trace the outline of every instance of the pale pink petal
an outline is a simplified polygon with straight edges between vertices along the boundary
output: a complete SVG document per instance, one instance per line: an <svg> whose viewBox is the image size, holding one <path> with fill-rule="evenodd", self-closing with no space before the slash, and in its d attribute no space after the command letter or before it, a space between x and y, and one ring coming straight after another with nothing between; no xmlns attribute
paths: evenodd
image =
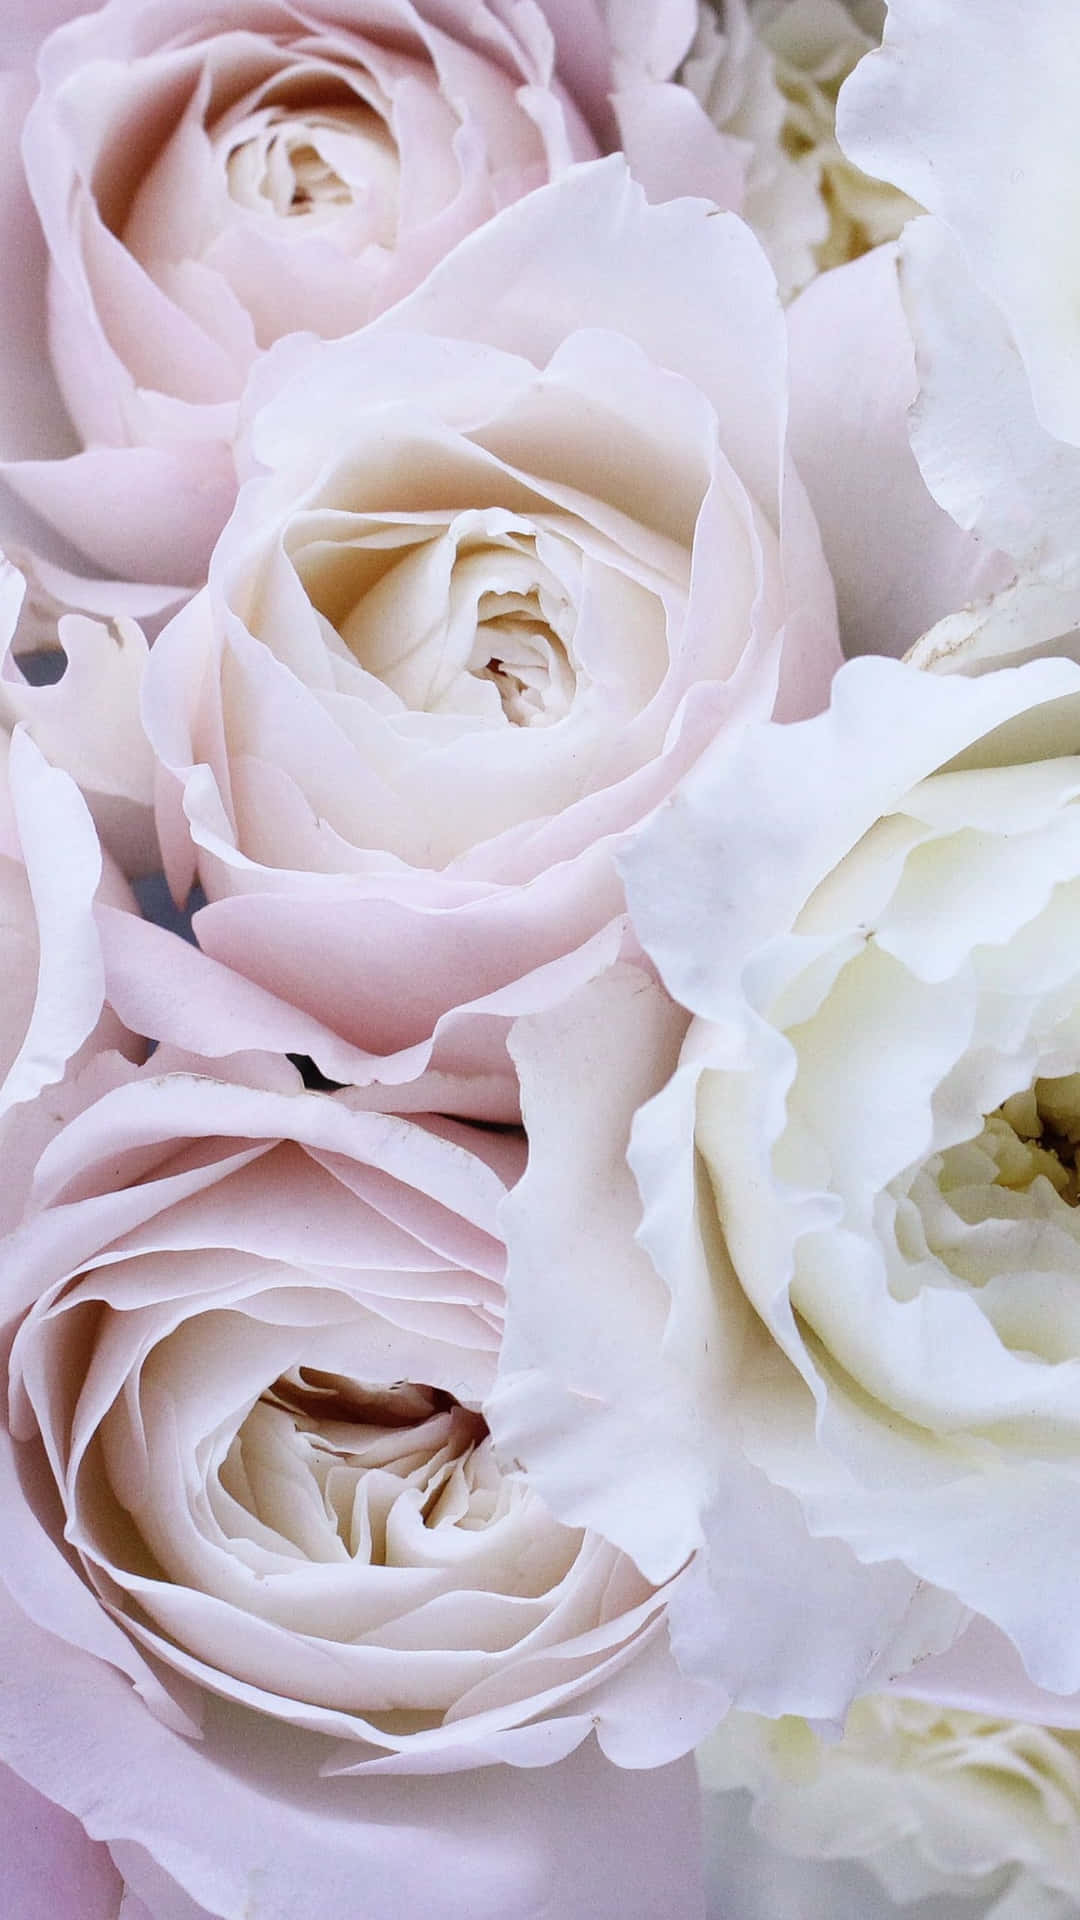
<svg viewBox="0 0 1080 1920"><path fill-rule="evenodd" d="M0 1770L0 1844L3 1860L3 1902L15 1920L96 1920L116 1920L124 1887L104 1845L90 1839L80 1822L5 1767Z"/></svg>
<svg viewBox="0 0 1080 1920"><path fill-rule="evenodd" d="M1022 32L1010 0L980 3L976 30L966 9L929 0L891 0L883 47L863 61L842 92L837 123L842 145L863 170L894 183L953 230L979 283L1004 315L1024 363L1039 418L1047 429L1074 444L1080 440L1080 355L1077 351L1078 261L1059 224L1063 186L1080 172L1080 131L1074 109L1080 78L1080 50L1071 0L1052 0L1024 18Z"/></svg>
<svg viewBox="0 0 1080 1920"><path fill-rule="evenodd" d="M101 878L101 855L90 817L74 783L64 774L51 768L21 728L12 739L9 764L12 798L37 920L40 951L37 993L30 1023L4 1083L0 1106L5 1111L62 1078L70 1060L97 1025L104 999L104 971L92 916L93 901Z"/></svg>
<svg viewBox="0 0 1080 1920"><path fill-rule="evenodd" d="M637 1774L614 1768L589 1744L552 1769L521 1772L506 1768L432 1779L339 1781L314 1778L299 1741L293 1751L260 1737L259 1723L215 1709L201 1743L190 1743L152 1719L122 1678L35 1629L4 1597L0 1602L11 1681L6 1751L34 1786L47 1786L103 1840L143 1849L195 1904L213 1916L231 1916L257 1897L261 1920L318 1920L352 1911L358 1885L374 1886L386 1914L432 1911L449 1920L532 1920L545 1912L564 1920L643 1920L674 1909L686 1920L703 1920L697 1785L691 1761ZM227 1832L227 1849L214 1843Z"/></svg>
<svg viewBox="0 0 1080 1920"><path fill-rule="evenodd" d="M621 87L644 78L661 81L669 80L688 52L697 24L696 0L602 0L611 37L616 84Z"/></svg>
<svg viewBox="0 0 1080 1920"><path fill-rule="evenodd" d="M196 586L204 577L209 554L230 510L235 490L235 473L229 449L220 443L170 448L138 447L98 447L58 460L26 460L4 463L0 473L28 504L48 518L73 544L99 565L138 580Z"/></svg>
<svg viewBox="0 0 1080 1920"><path fill-rule="evenodd" d="M1016 1648L997 1627L984 1618L976 1615L951 1646L890 1683L888 1690L998 1718L1006 1718L1070 1729L1080 1729L1080 1695L1046 1691L1037 1685L1024 1668Z"/></svg>
<svg viewBox="0 0 1080 1920"><path fill-rule="evenodd" d="M5 348L0 365L0 455L9 460L37 454L55 457L70 453L77 444L43 346L46 330L46 248L27 191L18 139L33 87L26 75L2 72L0 84L0 253L7 262L18 262L18 271L6 270L0 282L0 318Z"/></svg>
<svg viewBox="0 0 1080 1920"><path fill-rule="evenodd" d="M125 1882L124 1901L117 1920L215 1920L166 1874L144 1848L129 1842L117 1841L108 1849Z"/></svg>
<svg viewBox="0 0 1080 1920"><path fill-rule="evenodd" d="M653 202L687 194L705 196L724 209L741 212L745 193L746 145L716 128L688 89L672 82L622 88L614 97L622 149L634 175Z"/></svg>
<svg viewBox="0 0 1080 1920"><path fill-rule="evenodd" d="M901 306L894 248L878 248L857 261L820 276L795 302L788 313L791 348L791 444L799 472L809 492L836 588L844 652L900 655L941 618L981 598L1009 578L1009 563L994 551L997 530L974 523L981 539L966 534L945 509L954 507L924 463L924 480L910 446L908 412L917 392L914 353Z"/></svg>
<svg viewBox="0 0 1080 1920"><path fill-rule="evenodd" d="M643 829L622 859L635 929L675 998L690 1010L721 1019L745 956L780 927L788 927L819 881L907 787L926 777L971 741L1029 706L1067 695L1075 686L1076 666L1064 660L1032 663L1026 680L991 675L978 683L911 674L899 664L868 657L846 665L834 683L831 710L797 728L752 726L717 745ZM740 858L755 884L719 895L710 879L724 864L732 819L740 822ZM829 792L830 804L807 812L806 795Z"/></svg>
<svg viewBox="0 0 1080 1920"><path fill-rule="evenodd" d="M960 525L1010 555L1004 579L992 576L973 599L929 633L916 658L949 670L999 666L1057 640L1059 651L1070 651L1069 637L1080 623L1080 447L1054 437L1038 419L1026 371L1002 313L979 288L956 244L938 221L920 220L909 227L902 249L902 289L919 348L920 398L913 419L912 442L928 488Z"/></svg>
<svg viewBox="0 0 1080 1920"><path fill-rule="evenodd" d="M68 661L61 679L53 684L34 686L24 681L10 649L0 665L0 712L9 726L21 721L51 764L71 774L81 788L106 844L129 873L158 865L153 824L153 759L139 719L139 690L148 647L135 622L117 618L110 626L76 613L61 615L55 633Z"/></svg>

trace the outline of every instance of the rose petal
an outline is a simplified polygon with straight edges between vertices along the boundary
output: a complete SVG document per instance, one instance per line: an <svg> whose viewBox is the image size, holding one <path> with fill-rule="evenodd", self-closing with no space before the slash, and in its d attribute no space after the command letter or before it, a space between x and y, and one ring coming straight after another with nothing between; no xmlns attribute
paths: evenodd
<svg viewBox="0 0 1080 1920"><path fill-rule="evenodd" d="M0 1838L4 1861L4 1900L20 1920L56 1920L59 1915L78 1915L80 1920L116 1920L123 1888L105 1847L91 1840L79 1822L5 1767L0 1770Z"/></svg>
<svg viewBox="0 0 1080 1920"><path fill-rule="evenodd" d="M856 262L819 277L788 310L792 363L791 443L800 474L807 486L836 586L844 652L901 654L938 620L993 591L1010 577L1009 562L992 551L1001 530L956 512L956 496L944 493L924 459L921 477L908 440L907 412L917 388L912 347L900 302L894 249L881 247ZM954 522L957 517L981 537L969 539ZM959 422L950 422L949 445L956 447Z"/></svg>

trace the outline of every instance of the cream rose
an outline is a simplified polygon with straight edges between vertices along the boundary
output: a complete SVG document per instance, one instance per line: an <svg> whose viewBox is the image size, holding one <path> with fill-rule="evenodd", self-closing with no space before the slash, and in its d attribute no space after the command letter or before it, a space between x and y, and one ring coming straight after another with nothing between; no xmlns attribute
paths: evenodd
<svg viewBox="0 0 1080 1920"><path fill-rule="evenodd" d="M1080 670L1060 659L963 681L869 659L840 670L828 714L797 727L753 726L690 776L625 859L634 924L676 998L694 1012L680 1067L665 1092L638 1115L633 1156L645 1203L644 1239L672 1289L688 1353L703 1342L728 1354L728 1401L702 1413L718 1451L733 1422L749 1458L797 1497L813 1535L843 1539L867 1566L895 1559L1004 1629L1038 1684L1059 1694L1080 1688L1080 1641L1075 1628L1080 1419L1075 1148L1080 1136L1080 979L1075 962L1080 873ZM705 1196L687 1214L685 1154L691 1129Z"/></svg>
<svg viewBox="0 0 1080 1920"><path fill-rule="evenodd" d="M712 1792L748 1787L754 1796L754 1825L771 1844L805 1859L863 1860L899 1904L947 1893L980 1901L981 1920L1071 1920L1080 1896L1076 1833L1080 1817L1080 1737L1073 1731L997 1718L927 1701L880 1694L854 1703L840 1743L825 1742L803 1719L769 1721L734 1713L698 1752L703 1786Z"/></svg>
<svg viewBox="0 0 1080 1920"><path fill-rule="evenodd" d="M252 394L249 477L213 557L209 585L155 643L144 685L144 718L160 767L159 832L178 896L198 877L210 901L195 923L203 949L390 1064L379 1071L403 1080L436 1055L493 1077L494 1111L513 1115L517 1097L500 1038L507 1018L556 997L616 950L623 903L612 854L737 710L807 711L822 700L837 656L831 587L798 478L782 452L786 406L782 317L766 262L745 227L692 201L651 209L615 159L529 197L465 242L416 295L348 342L282 344Z"/></svg>
<svg viewBox="0 0 1080 1920"><path fill-rule="evenodd" d="M785 299L793 296L819 272L858 257L868 249L895 238L916 207L903 193L864 174L841 150L834 130L839 87L880 38L882 8L854 0L724 0L719 7L702 0L697 36L680 77L720 130L743 146L744 179L740 209L766 247Z"/></svg>
<svg viewBox="0 0 1080 1920"><path fill-rule="evenodd" d="M378 1858L378 1793L369 1801L368 1773L450 1773L503 1760L525 1767L561 1762L594 1732L609 1760L640 1768L683 1754L716 1715L715 1693L682 1680L668 1650L664 1594L606 1539L558 1522L519 1472L499 1471L482 1410L498 1368L504 1297L499 1207L522 1158L515 1135L361 1111L344 1096L305 1094L287 1063L248 1057L246 1084L214 1081L161 1048L162 1072L135 1073L66 1127L39 1161L29 1213L0 1256L0 1298L15 1332L9 1369L10 1431L0 1447L0 1494L13 1551L3 1573L9 1659L44 1630L60 1643L59 1663L78 1670L96 1730L94 1831L114 1844L138 1844L213 1913L231 1913L252 1870L276 1878L269 1914L316 1920L347 1869ZM80 1796L17 1713L5 1714L2 1753L61 1803L84 1812ZM278 1805L252 1861L241 1805ZM239 1772L208 1830L199 1810L226 1765ZM113 1704L117 1672L139 1708L133 1735ZM411 1871L387 1842L388 1900ZM484 1913L494 1912L482 1848L473 1867ZM146 1768L159 1813L138 1806L138 1770ZM68 1724L60 1700L41 1706L50 1728ZM531 1898L529 1871L503 1891ZM467 1885L445 1910L469 1911Z"/></svg>
<svg viewBox="0 0 1080 1920"><path fill-rule="evenodd" d="M498 1382L485 1410L500 1454L517 1460L563 1522L599 1528L656 1581L693 1559L668 1594L673 1645L681 1666L716 1687L723 1699L757 1711L839 1721L856 1691L873 1677L880 1683L950 1646L965 1616L955 1601L931 1590L895 1559L865 1567L841 1540L811 1537L797 1501L748 1456L741 1430L744 1371L753 1367L757 1340L752 1310L738 1290L717 1287L711 1268L717 1238L705 1191L696 1194L692 1115L665 1110L659 1132L666 1182L661 1194L644 1180L645 1212L627 1159L635 1118L677 1069L688 1018L641 965L614 965L556 1007L516 1021L510 1035L529 1147L528 1166L502 1210L508 1249L508 1307ZM680 883L677 859L659 884Z"/></svg>

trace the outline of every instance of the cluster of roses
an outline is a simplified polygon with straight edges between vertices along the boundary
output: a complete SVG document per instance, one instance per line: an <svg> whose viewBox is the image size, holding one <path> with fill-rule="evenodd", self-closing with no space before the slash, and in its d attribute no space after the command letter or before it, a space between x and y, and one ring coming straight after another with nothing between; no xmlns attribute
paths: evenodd
<svg viewBox="0 0 1080 1920"><path fill-rule="evenodd" d="M791 1845L871 1854L900 1893L973 1880L1016 1916L1080 1890L1080 1632L1080 1166L1080 287L1046 232L1073 147L1080 44L1064 0L985 6L977 86L965 61L963 0L894 0L887 33L859 1L386 0L45 0L2 30L0 378L2 1010L0 1743L10 1911L22 1920L306 1920L425 1911L475 1920L650 1920L703 1913L691 1749L715 1782L749 1784ZM838 1729L857 1695L849 1741L829 1750L797 1716ZM148 910L163 872L185 925Z"/></svg>

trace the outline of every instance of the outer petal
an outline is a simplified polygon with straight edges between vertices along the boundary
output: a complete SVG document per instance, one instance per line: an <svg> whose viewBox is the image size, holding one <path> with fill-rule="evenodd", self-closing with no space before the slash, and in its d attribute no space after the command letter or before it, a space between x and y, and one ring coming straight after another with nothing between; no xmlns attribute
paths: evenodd
<svg viewBox="0 0 1080 1920"><path fill-rule="evenodd" d="M917 391L914 355L899 296L895 247L883 247L816 280L788 311L791 352L791 446L816 516L836 587L844 653L901 654L942 617L964 608L1009 580L1011 565L992 548L1006 542L977 516L963 517L924 460L921 475L909 442L907 413ZM944 443L957 447L956 431Z"/></svg>
<svg viewBox="0 0 1080 1920"><path fill-rule="evenodd" d="M669 1298L645 1251L634 1240L640 1209L625 1153L635 1108L663 1083L675 1062L686 1019L650 978L636 967L617 967L552 1012L515 1023L509 1046L521 1079L524 1120L529 1140L529 1167L502 1209L508 1248L508 1313L498 1385L488 1408L489 1425L505 1459L522 1463L552 1509L568 1523L595 1526L625 1548L652 1580L669 1577L700 1543L703 1460L694 1445L696 1423L686 1381L662 1353Z"/></svg>
<svg viewBox="0 0 1080 1920"><path fill-rule="evenodd" d="M97 1025L104 1001L104 970L91 912L101 876L101 852L85 805L69 777L50 768L27 735L19 731L12 741L9 766L13 803L37 920L40 952L37 994L29 1025L0 1095L0 1111L4 1112L62 1078L69 1063Z"/></svg>
<svg viewBox="0 0 1080 1920"><path fill-rule="evenodd" d="M433 1911L453 1920L642 1920L670 1910L695 1920L704 1914L697 1836L697 1788L690 1760L644 1775L614 1770L590 1744L551 1770L518 1772L507 1768L427 1780L312 1781L299 1734L292 1755L266 1745L258 1721L214 1709L201 1744L192 1744L151 1717L122 1678L32 1627L2 1594L0 1609L12 1685L5 1690L4 1741L15 1768L81 1817L96 1837L140 1848L214 1920L237 1920L254 1905L261 1920L317 1920L354 1911L358 1885L378 1890L379 1908L387 1914ZM227 1851L212 1844L223 1831L230 1837Z"/></svg>
<svg viewBox="0 0 1080 1920"><path fill-rule="evenodd" d="M60 460L26 460L3 464L0 472L30 506L47 518L74 546L92 556L97 565L129 578L192 586L203 580L210 552L230 509L235 491L235 475L230 450L222 443L192 443L173 448L139 447L95 447Z"/></svg>
<svg viewBox="0 0 1080 1920"><path fill-rule="evenodd" d="M914 417L913 446L928 488L958 524L1011 555L1013 579L982 581L976 605L942 621L917 652L918 663L952 671L1006 664L1054 641L1059 652L1074 650L1068 638L1080 623L1080 447L1054 437L1037 418L1028 376L1004 316L976 283L956 242L938 221L922 220L909 227L902 248L902 282L905 303L917 341L921 391Z"/></svg>
<svg viewBox="0 0 1080 1920"><path fill-rule="evenodd" d="M51 764L73 775L91 807L99 832L126 872L140 872L158 866L153 820L153 759L139 717L139 691L148 648L142 630L117 607L110 623L64 610L45 587L48 579L61 591L82 592L81 584L54 568L38 566L28 595L16 570L0 560L11 608L11 637L0 665L0 716L9 728L21 721ZM60 653L67 662L59 681L28 685L19 658L44 652ZM105 589L105 599L124 600L125 588ZM91 601L97 597L92 583L81 583Z"/></svg>
<svg viewBox="0 0 1080 1920"><path fill-rule="evenodd" d="M685 193L707 195L721 208L741 212L744 193L746 160L744 143L716 129L688 88L671 83L624 88L615 97L621 147L635 175L653 201L661 201Z"/></svg>
<svg viewBox="0 0 1080 1920"><path fill-rule="evenodd" d="M895 1680L888 1690L917 1698L936 1701L980 1713L1070 1729L1080 1729L1080 1694L1051 1693L1039 1687L1025 1671L1015 1647L996 1626L984 1618L976 1615L951 1647Z"/></svg>
<svg viewBox="0 0 1080 1920"><path fill-rule="evenodd" d="M622 860L635 928L679 1003L720 1023L728 1012L741 965L755 944L790 924L815 887L897 796L1015 714L1078 690L1077 668L1069 661L1049 660L973 683L914 674L900 664L870 658L848 664L835 681L830 711L796 728L750 726L707 756L641 832ZM738 889L716 884L732 861L741 877Z"/></svg>
<svg viewBox="0 0 1080 1920"><path fill-rule="evenodd" d="M69 1920L116 1920L124 1887L104 1845L92 1840L78 1820L46 1798L8 1768L0 1768L0 1842L3 1858L3 1900L8 1912L22 1920Z"/></svg>
<svg viewBox="0 0 1080 1920"><path fill-rule="evenodd" d="M643 77L661 81L669 80L685 57L695 31L697 15L694 0L602 0L612 42L614 71L617 85Z"/></svg>
<svg viewBox="0 0 1080 1920"><path fill-rule="evenodd" d="M1074 107L1080 85L1080 45L1071 0L1048 0L1019 20L1011 0L989 0L979 6L977 28L968 10L936 0L891 0L883 47L862 62L842 92L837 125L844 149L867 172L894 182L953 229L983 287L1004 314L1022 356L1039 416L1049 431L1075 443L1080 441L1080 357L1076 314L1080 290L1080 255L1062 236L1075 218L1080 170L1080 132Z"/></svg>
<svg viewBox="0 0 1080 1920"><path fill-rule="evenodd" d="M0 73L0 223L0 240L5 260L18 262L18 271L5 274L4 303L4 350L0 379L0 451L7 457L23 457L35 451L61 456L74 450L75 439L42 345L46 326L45 290L46 270L45 245L27 190L18 141L22 118L33 92L26 74Z"/></svg>

